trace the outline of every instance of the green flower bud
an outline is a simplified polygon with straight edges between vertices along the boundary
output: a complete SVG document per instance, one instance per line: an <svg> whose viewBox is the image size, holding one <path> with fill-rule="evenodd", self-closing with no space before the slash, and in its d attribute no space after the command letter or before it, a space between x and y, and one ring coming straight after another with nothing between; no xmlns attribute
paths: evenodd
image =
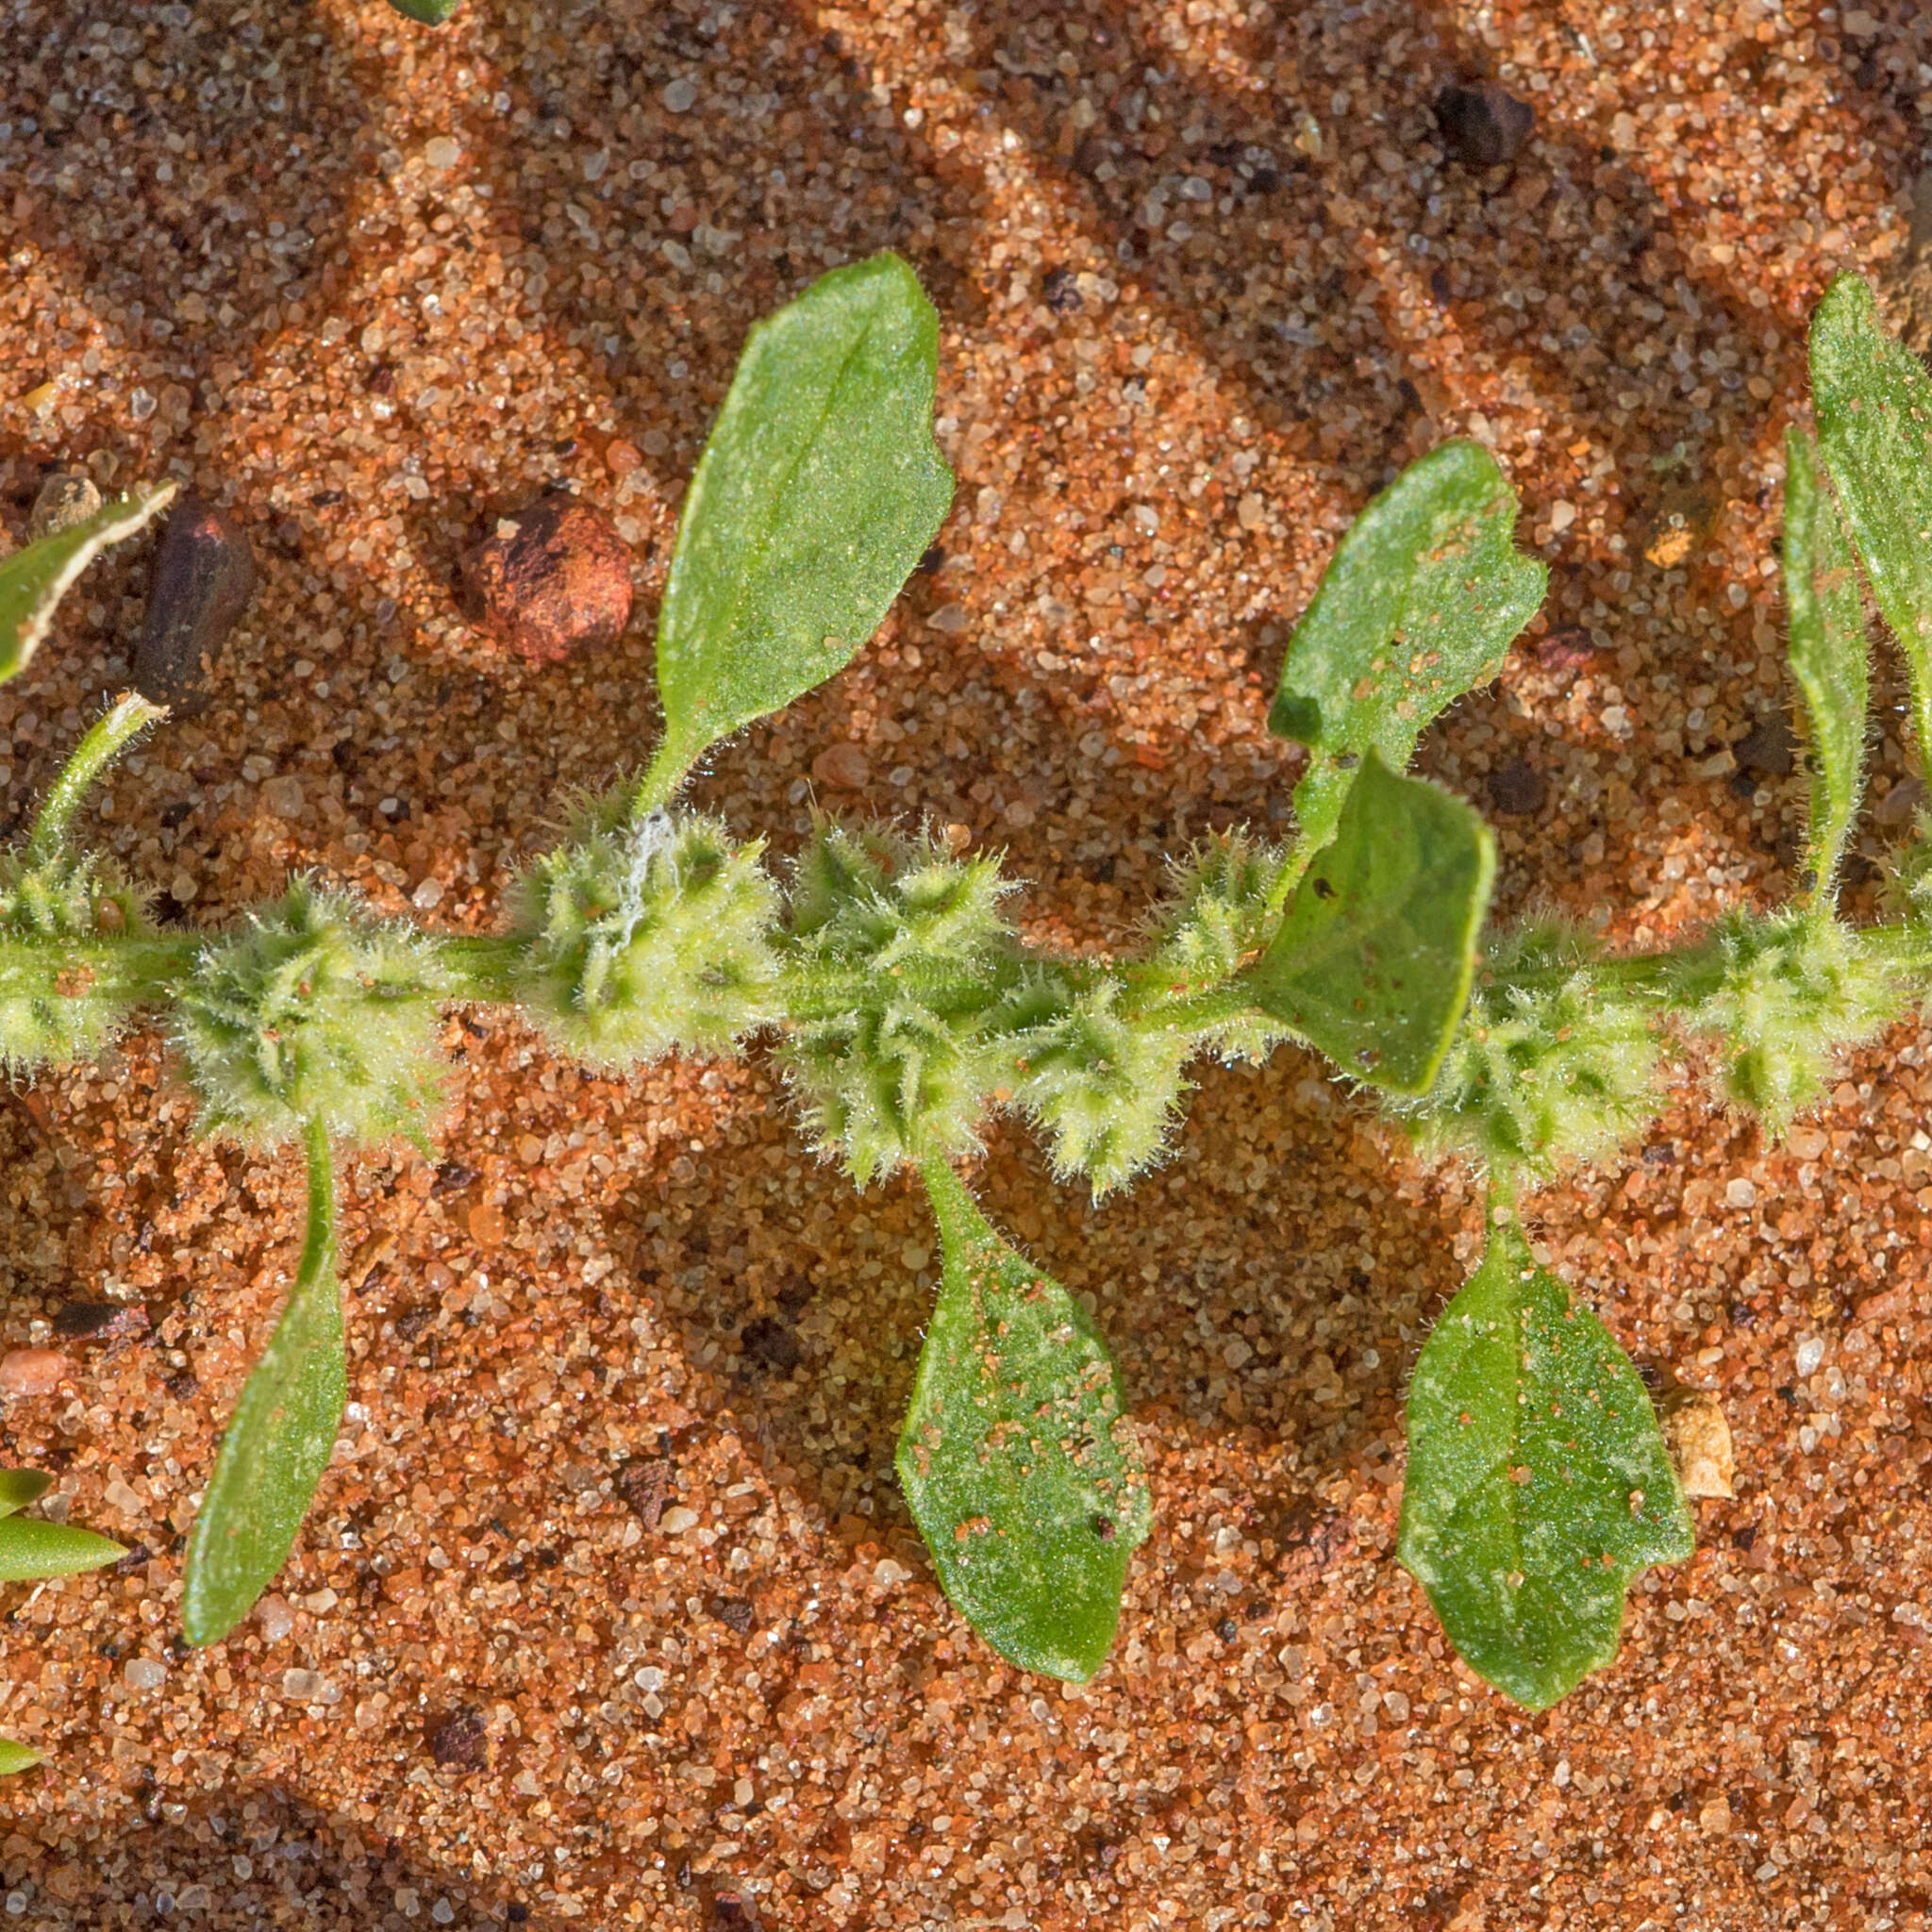
<svg viewBox="0 0 1932 1932"><path fill-rule="evenodd" d="M122 993L101 991L90 967L69 956L69 946L152 933L141 896L111 866L91 856L76 857L62 853L33 865L18 853L0 855L0 1070L17 1076L50 1061L66 1062L92 1058L105 1048L128 1019L133 1003Z"/></svg>
<svg viewBox="0 0 1932 1932"><path fill-rule="evenodd" d="M675 1047L720 1054L778 1015L777 963L768 940L778 914L778 894L760 865L761 842L734 847L718 820L657 811L634 819L622 796L612 795L585 811L570 842L536 862L512 888L513 930L526 942L516 974L518 993L561 1051L593 1065L620 1068L657 1058Z"/></svg>
<svg viewBox="0 0 1932 1932"><path fill-rule="evenodd" d="M1659 1047L1652 1003L1598 976L1601 949L1591 938L1551 923L1539 922L1493 941L1467 1011L1431 1091L1417 1101L1391 1103L1424 1150L1433 1155L1460 1155L1493 1170L1545 1181L1566 1165L1609 1153L1657 1110Z"/></svg>
<svg viewBox="0 0 1932 1932"><path fill-rule="evenodd" d="M872 830L858 836L824 822L799 866L791 910L797 961L791 982L795 1027L785 1056L789 1074L819 1149L842 1160L859 1183L934 1157L959 1158L979 1151L978 1118L1008 1062L996 1027L998 1008L1018 979L1011 935L996 908L1007 890L996 858L954 859L938 844Z"/></svg>
<svg viewBox="0 0 1932 1932"><path fill-rule="evenodd" d="M1797 1113L1824 1095L1838 1049L1867 1038L1897 1014L1905 1001L1882 964L1855 931L1814 908L1799 908L1761 916L1739 909L1720 919L1707 946L1682 963L1673 981L1686 1030L1713 1036L1722 1043L1724 1092L1736 1105L1759 1114L1773 1134L1782 1136Z"/></svg>
<svg viewBox="0 0 1932 1932"><path fill-rule="evenodd" d="M408 928L374 920L349 896L298 878L278 905L251 916L242 931L209 941L176 998L176 1041L203 1104L204 1127L258 1145L297 1139L309 1119L319 1119L340 1139L370 1146L401 1134L421 1142L441 1100L436 1035L441 983L431 949Z"/></svg>

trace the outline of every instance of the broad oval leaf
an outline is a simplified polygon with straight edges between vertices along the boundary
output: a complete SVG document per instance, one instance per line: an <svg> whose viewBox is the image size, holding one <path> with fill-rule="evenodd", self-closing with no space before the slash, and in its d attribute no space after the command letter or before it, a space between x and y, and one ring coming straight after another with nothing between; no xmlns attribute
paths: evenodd
<svg viewBox="0 0 1932 1932"><path fill-rule="evenodd" d="M1433 1082L1469 997L1494 869L1493 839L1472 808L1429 782L1395 774L1372 748L1344 801L1332 842L1312 857L1272 943L1246 977L1254 1004L1315 1046L1352 1076L1393 1092L1420 1094Z"/></svg>
<svg viewBox="0 0 1932 1932"><path fill-rule="evenodd" d="M118 1559L125 1552L123 1545L90 1530L32 1517L10 1516L0 1521L0 1582L37 1580L84 1572Z"/></svg>
<svg viewBox="0 0 1932 1932"><path fill-rule="evenodd" d="M347 1390L341 1300L335 1272L333 1171L325 1132L312 1124L308 1131L309 1200L308 1235L297 1278L269 1346L251 1373L225 1433L190 1538L184 1583L183 1631L190 1644L203 1645L222 1640L249 1611L286 1560L333 1448Z"/></svg>
<svg viewBox="0 0 1932 1932"><path fill-rule="evenodd" d="M12 1740L0 1739L0 1777L28 1770L42 1761L42 1754Z"/></svg>
<svg viewBox="0 0 1932 1932"><path fill-rule="evenodd" d="M1809 360L1821 451L1878 605L1907 660L1921 758L1932 759L1932 378L1917 357L1885 332L1870 287L1854 274L1837 277L1811 319Z"/></svg>
<svg viewBox="0 0 1932 1932"><path fill-rule="evenodd" d="M106 549L137 534L175 494L176 485L171 482L142 488L109 501L84 521L30 543L0 563L0 683L24 671L47 633L58 602L93 558Z"/></svg>
<svg viewBox="0 0 1932 1932"><path fill-rule="evenodd" d="M1305 845L1319 846L1332 833L1358 761L1373 748L1398 773L1407 768L1421 732L1456 698L1497 675L1507 646L1541 605L1548 579L1543 563L1514 549L1516 496L1488 450L1472 441L1455 440L1413 463L1364 508L1343 537L1291 639L1269 718L1272 731L1307 745L1314 755L1294 796Z"/></svg>
<svg viewBox="0 0 1932 1932"><path fill-rule="evenodd" d="M1813 758L1807 867L1813 877L1812 894L1827 902L1860 799L1869 700L1869 666L1862 595L1856 564L1837 504L1819 475L1816 445L1808 436L1791 427L1786 437L1787 461L1783 571L1790 626L1789 656L1792 674L1802 694Z"/></svg>
<svg viewBox="0 0 1932 1932"><path fill-rule="evenodd" d="M954 479L932 436L939 319L908 264L888 252L824 275L794 302L754 327L688 491L659 619L656 662L667 729L648 784L664 795L708 746L797 698L842 668L875 628L946 516Z"/></svg>
<svg viewBox="0 0 1932 1932"><path fill-rule="evenodd" d="M46 1472L25 1469L0 1470L0 1517L10 1515L33 1503L51 1487L54 1478Z"/></svg>
<svg viewBox="0 0 1932 1932"><path fill-rule="evenodd" d="M1534 1259L1519 1224L1494 1226L1482 1264L1439 1319L1420 1356L1407 1400L1407 1463L1397 1557L1426 1592L1459 1657L1486 1679L1529 1709L1544 1709L1617 1654L1626 1587L1644 1566L1688 1559L1694 1544L1690 1515L1647 1392L1628 1358L1595 1313Z"/></svg>
<svg viewBox="0 0 1932 1932"><path fill-rule="evenodd" d="M949 1167L933 1162L924 1174L943 1246L942 1282L897 1453L897 1468L913 1515L951 1602L997 1652L1023 1668L1074 1682L1086 1681L1103 1664L1115 1635L1128 1559L1151 1528L1151 1499L1116 1370L1094 1324L1063 1287L1023 1259L990 1225Z"/></svg>

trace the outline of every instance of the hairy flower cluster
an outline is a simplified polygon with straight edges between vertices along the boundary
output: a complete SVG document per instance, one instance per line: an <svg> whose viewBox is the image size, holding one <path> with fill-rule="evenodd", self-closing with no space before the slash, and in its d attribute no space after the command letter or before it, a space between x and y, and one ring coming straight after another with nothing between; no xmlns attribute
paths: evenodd
<svg viewBox="0 0 1932 1932"><path fill-rule="evenodd" d="M1131 1018L1124 1009L1124 990L1117 980L1102 979L1081 990L1065 989L1058 1012L1029 1026L1016 1041L1020 1073L1014 1100L1047 1138L1055 1173L1063 1179L1086 1175L1096 1200L1120 1187L1160 1154L1179 1116L1179 1102L1187 1088L1181 1072L1200 1042L1192 1029Z"/></svg>
<svg viewBox="0 0 1932 1932"><path fill-rule="evenodd" d="M1652 1003L1600 977L1601 949L1592 939L1555 923L1536 922L1502 936L1491 944L1457 1034L1430 1091L1413 1102L1391 1103L1424 1153L1461 1156L1497 1173L1545 1181L1567 1164L1609 1153L1657 1110L1659 1048Z"/></svg>
<svg viewBox="0 0 1932 1932"><path fill-rule="evenodd" d="M1243 1003L1230 1003L1207 1015L1190 1006L1228 984L1262 949L1277 916L1268 899L1282 862L1278 854L1238 834L1207 841L1174 868L1169 892L1151 923L1151 949L1145 964L1122 976L1095 975L1083 985L1069 974L1043 974L1034 999L1042 1011L1019 1034L1016 1102L1047 1137L1056 1173L1062 1178L1086 1175L1096 1200L1118 1189L1161 1155L1179 1116L1187 1061L1203 1047L1230 1059L1261 1060L1284 1033L1274 1021Z"/></svg>
<svg viewBox="0 0 1932 1932"><path fill-rule="evenodd" d="M435 1034L441 981L430 948L408 928L374 920L353 898L297 878L279 904L250 917L242 931L208 941L176 994L175 1039L203 1104L205 1127L258 1145L297 1139L310 1119L323 1120L333 1136L371 1145L402 1134L421 1141L441 1097Z"/></svg>
<svg viewBox="0 0 1932 1932"><path fill-rule="evenodd" d="M791 904L793 1033L785 1055L790 1074L819 1149L840 1158L861 1186L906 1164L977 1152L979 1116L1011 1064L998 1016L1019 980L1012 937L997 908L1008 888L994 858L955 858L937 843L871 828L858 834L826 821L800 860Z"/></svg>
<svg viewBox="0 0 1932 1932"><path fill-rule="evenodd" d="M1674 1001L1686 1030L1713 1037L1722 1044L1724 1091L1732 1103L1759 1114L1774 1134L1782 1135L1797 1113L1825 1092L1836 1051L1869 1036L1899 1011L1903 1000L1879 960L1855 931L1816 909L1799 907L1766 915L1733 910L1719 921L1707 944L1684 961L1673 979Z"/></svg>
<svg viewBox="0 0 1932 1932"><path fill-rule="evenodd" d="M709 1053L726 1053L746 1034L778 1017L778 964L770 941L779 912L778 893L760 865L761 842L735 846L717 819L657 811L637 818L619 793L585 810L568 842L526 870L512 890L513 930L525 942L515 970L518 995L561 1050L590 1064L619 1068L653 1059L678 1046Z"/></svg>
<svg viewBox="0 0 1932 1932"><path fill-rule="evenodd" d="M110 866L90 856L60 855L35 865L17 853L0 854L0 1071L20 1075L46 1063L88 1058L104 1049L129 1017L130 1002L121 994L101 991L91 969L69 956L70 946L151 931L140 895Z"/></svg>

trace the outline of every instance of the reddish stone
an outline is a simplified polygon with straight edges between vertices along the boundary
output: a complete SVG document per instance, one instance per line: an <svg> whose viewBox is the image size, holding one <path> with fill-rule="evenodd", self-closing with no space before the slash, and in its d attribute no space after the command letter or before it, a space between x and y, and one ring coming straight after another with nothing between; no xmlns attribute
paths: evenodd
<svg viewBox="0 0 1932 1932"><path fill-rule="evenodd" d="M594 508L561 494L546 497L498 521L494 532L464 560L465 614L500 643L534 663L558 662L614 641L628 625L632 605L630 558L608 517Z"/></svg>
<svg viewBox="0 0 1932 1932"><path fill-rule="evenodd" d="M53 1393L72 1369L67 1357L58 1351L37 1348L12 1350L0 1359L0 1393L17 1397L36 1397Z"/></svg>
<svg viewBox="0 0 1932 1932"><path fill-rule="evenodd" d="M848 741L835 743L825 748L814 758L811 769L813 777L820 783L838 790L857 791L865 787L872 775L868 757L860 746Z"/></svg>

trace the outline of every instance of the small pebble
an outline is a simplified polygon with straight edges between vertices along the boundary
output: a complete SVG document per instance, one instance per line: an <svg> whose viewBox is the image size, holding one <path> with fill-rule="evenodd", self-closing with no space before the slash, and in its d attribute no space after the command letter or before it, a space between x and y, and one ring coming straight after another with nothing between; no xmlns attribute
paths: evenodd
<svg viewBox="0 0 1932 1932"><path fill-rule="evenodd" d="M81 473L55 472L43 480L29 515L28 539L38 540L82 524L103 506L102 493L92 478Z"/></svg>
<svg viewBox="0 0 1932 1932"><path fill-rule="evenodd" d="M281 1594L272 1592L261 1598L256 1608L255 1618L265 1642L273 1644L282 1641L294 1627L294 1614Z"/></svg>
<svg viewBox="0 0 1932 1932"><path fill-rule="evenodd" d="M258 576L248 540L225 513L190 493L178 499L171 511L157 556L145 621L134 656L134 684L143 696L170 707L178 715L190 715L205 708L223 646L254 595Z"/></svg>
<svg viewBox="0 0 1932 1932"><path fill-rule="evenodd" d="M125 1305L108 1301L73 1301L62 1304L56 1311L52 1324L55 1335L65 1341L112 1339L144 1333L149 1324L146 1307L139 1303Z"/></svg>
<svg viewBox="0 0 1932 1932"><path fill-rule="evenodd" d="M160 1659L144 1657L137 1657L126 1660L122 1673L124 1682L129 1690L140 1691L158 1690L166 1682L167 1667Z"/></svg>
<svg viewBox="0 0 1932 1932"><path fill-rule="evenodd" d="M697 87L691 79L681 77L669 82L662 91L661 98L666 108L674 114L683 114L694 107L697 97Z"/></svg>
<svg viewBox="0 0 1932 1932"><path fill-rule="evenodd" d="M455 138L445 135L432 138L425 144L424 158L427 166L440 173L455 167L460 158L460 144Z"/></svg>
<svg viewBox="0 0 1932 1932"><path fill-rule="evenodd" d="M1470 87L1447 85L1438 94L1434 108L1448 158L1466 166L1483 168L1506 164L1514 159L1534 127L1534 108L1491 81Z"/></svg>
<svg viewBox="0 0 1932 1932"><path fill-rule="evenodd" d="M469 555L464 563L465 615L500 643L533 663L562 662L577 654L614 642L629 623L633 597L629 556L609 518L597 508L564 495L549 496L497 521L493 534Z"/></svg>
<svg viewBox="0 0 1932 1932"><path fill-rule="evenodd" d="M1541 810L1547 799L1547 784L1542 774L1524 758L1515 758L1492 772L1486 784L1492 805L1499 813L1513 815L1530 815Z"/></svg>
<svg viewBox="0 0 1932 1932"><path fill-rule="evenodd" d="M63 1377L71 1373L71 1365L64 1354L49 1349L26 1348L11 1351L0 1359L0 1393L17 1397L38 1397L55 1392Z"/></svg>
<svg viewBox="0 0 1932 1932"><path fill-rule="evenodd" d="M1817 1371L1823 1360L1824 1353L1824 1341L1819 1337L1807 1337L1798 1343L1795 1353L1796 1373L1800 1378L1807 1377Z"/></svg>
<svg viewBox="0 0 1932 1932"><path fill-rule="evenodd" d="M863 789L871 779L871 768L868 757L859 745L847 741L832 744L818 754L811 765L812 776L820 783L838 790L856 791Z"/></svg>
<svg viewBox="0 0 1932 1932"><path fill-rule="evenodd" d="M451 1711L429 1728L425 1735L425 1742L435 1762L443 1768L476 1769L486 1761L488 1735L485 1721L475 1709L465 1707Z"/></svg>
<svg viewBox="0 0 1932 1932"><path fill-rule="evenodd" d="M682 1534L695 1526L699 1521L698 1512L687 1506L679 1505L664 1510L659 1520L659 1528L666 1535L675 1536Z"/></svg>
<svg viewBox="0 0 1932 1932"><path fill-rule="evenodd" d="M1700 1391L1690 1396L1670 1415L1665 1429L1685 1494L1692 1498L1733 1498L1734 1453L1730 1427L1716 1395Z"/></svg>

